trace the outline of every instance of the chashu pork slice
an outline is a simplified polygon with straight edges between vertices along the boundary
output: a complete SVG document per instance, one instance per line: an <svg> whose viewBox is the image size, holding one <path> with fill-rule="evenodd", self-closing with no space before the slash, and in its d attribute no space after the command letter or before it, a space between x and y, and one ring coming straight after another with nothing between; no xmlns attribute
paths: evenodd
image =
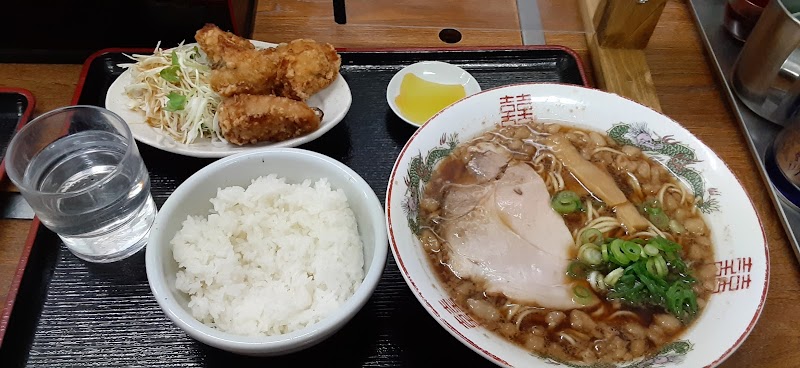
<svg viewBox="0 0 800 368"><path fill-rule="evenodd" d="M514 301L537 304L543 307L563 310L586 307L573 299L572 285L565 274L569 263L569 249L573 242L571 235L562 218L550 206L550 196L541 177L531 168L523 163L508 166L501 179L483 184L490 187L487 195L477 195L473 197L476 202L474 206L465 206L462 202L457 208L473 208L467 213L452 217L444 224L444 236L450 248L449 266L457 276L484 283L488 293L501 293ZM444 199L445 208L453 192L449 193ZM464 200L463 195L456 194L453 199ZM483 192L470 188L473 193Z"/></svg>

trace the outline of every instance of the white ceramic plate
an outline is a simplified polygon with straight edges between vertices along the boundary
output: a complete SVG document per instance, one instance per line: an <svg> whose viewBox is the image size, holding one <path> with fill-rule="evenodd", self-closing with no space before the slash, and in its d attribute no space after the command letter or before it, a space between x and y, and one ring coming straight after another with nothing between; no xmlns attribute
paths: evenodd
<svg viewBox="0 0 800 368"><path fill-rule="evenodd" d="M394 75L387 87L387 101L390 107L395 114L409 124L418 127L421 125L407 119L401 112L395 102L395 100L399 94L402 81L405 75L411 73L415 74L420 78L427 81L442 84L461 84L465 90L466 96L472 95L481 91L481 88L473 76L462 68L448 63L437 61L424 61L407 66Z"/></svg>
<svg viewBox="0 0 800 368"><path fill-rule="evenodd" d="M747 337L760 316L768 288L769 272L769 256L764 231L751 201L738 180L714 152L675 121L646 107L616 95L582 87L552 84L519 84L485 91L450 105L415 132L398 157L389 180L386 199L386 213L391 249L403 276L414 294L431 316L456 338L475 351L498 365L512 367L552 367L560 364L542 358L494 334L473 321L454 304L430 267L422 246L410 228L408 219L415 219L418 205L414 200L425 183L414 186L420 170L430 173L429 158L439 156L442 152L504 121L508 123L525 119L559 120L603 132L614 138L639 147L656 160L683 173L679 177L702 199L698 207L710 229L715 250L718 288L697 320L665 352L645 361L623 363L619 367L699 367L716 366L733 353Z"/></svg>
<svg viewBox="0 0 800 368"><path fill-rule="evenodd" d="M279 142L262 142L257 144L240 146L224 142L212 143L210 138L198 139L193 143L187 145L177 142L166 134L146 124L144 120L144 113L132 110L127 107L130 100L124 92L124 88L131 83L131 71L125 71L112 83L107 92L105 104L106 108L120 115L129 125L135 139L140 142L170 152L187 156L211 158L219 158L237 153L270 147L295 147L309 142L323 135L341 121L349 110L352 100L351 92L347 83L340 74L331 85L307 99L308 106L320 108L325 114L318 129L310 134ZM276 46L276 44L252 40L251 42L258 48L267 48Z"/></svg>

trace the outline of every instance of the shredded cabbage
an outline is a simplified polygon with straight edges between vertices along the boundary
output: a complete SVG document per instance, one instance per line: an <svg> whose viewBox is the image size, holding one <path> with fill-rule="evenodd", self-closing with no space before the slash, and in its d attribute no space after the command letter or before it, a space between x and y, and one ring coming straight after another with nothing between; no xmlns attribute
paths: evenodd
<svg viewBox="0 0 800 368"><path fill-rule="evenodd" d="M222 97L212 90L209 82L211 73L210 63L197 46L182 44L170 50L161 50L159 42L152 55L125 55L137 62L118 65L129 69L132 75L132 83L125 87L125 92L132 102L128 108L144 112L147 124L165 132L179 142L186 144L193 143L197 138L209 137L214 141L225 141L214 118Z"/></svg>

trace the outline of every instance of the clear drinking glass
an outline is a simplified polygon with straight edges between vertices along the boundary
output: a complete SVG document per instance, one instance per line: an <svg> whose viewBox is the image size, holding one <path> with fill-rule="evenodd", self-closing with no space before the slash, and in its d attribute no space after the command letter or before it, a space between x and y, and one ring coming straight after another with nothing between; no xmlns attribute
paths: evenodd
<svg viewBox="0 0 800 368"><path fill-rule="evenodd" d="M150 193L149 175L127 124L115 113L100 107L80 105L60 108L37 117L22 128L9 144L6 155L7 174L44 225L58 235L72 253L85 260L93 262L113 262L134 254L144 246L156 214L156 207Z"/></svg>

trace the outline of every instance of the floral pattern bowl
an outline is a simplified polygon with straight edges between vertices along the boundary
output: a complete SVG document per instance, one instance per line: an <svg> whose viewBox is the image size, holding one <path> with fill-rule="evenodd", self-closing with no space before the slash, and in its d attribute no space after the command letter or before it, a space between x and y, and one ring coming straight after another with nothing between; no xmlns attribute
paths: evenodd
<svg viewBox="0 0 800 368"><path fill-rule="evenodd" d="M456 305L438 280L416 235L419 228L418 208L420 196L437 163L460 143L499 124L512 124L534 119L555 120L605 133L619 143L636 146L674 173L695 195L696 203L711 231L715 253L717 286L704 311L679 339L663 347L655 356L619 364L618 367L697 367L716 366L732 354L748 336L758 319L765 301L769 278L769 258L765 233L751 201L738 180L715 153L678 123L655 111L614 94L576 86L553 84L518 84L487 90L465 98L449 106L433 117L410 138L395 163L389 179L386 200L386 216L391 250L403 276L415 296L432 317L452 335L474 351L500 366L515 367L550 367L562 364L536 355L484 328Z"/></svg>

